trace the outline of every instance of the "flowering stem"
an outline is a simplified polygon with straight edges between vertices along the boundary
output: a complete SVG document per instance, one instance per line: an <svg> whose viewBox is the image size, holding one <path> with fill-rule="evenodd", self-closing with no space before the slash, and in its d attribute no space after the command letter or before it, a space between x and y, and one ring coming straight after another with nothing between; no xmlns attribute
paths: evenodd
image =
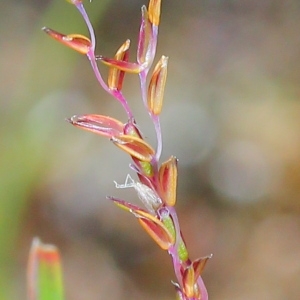
<svg viewBox="0 0 300 300"><path fill-rule="evenodd" d="M87 55L96 78L104 90L115 98L123 107L129 120L125 123L108 116L98 115L90 115L74 116L68 121L75 126L98 134L110 139L116 146L130 155L134 163L129 166L137 173L139 181L135 181L128 175L124 184L116 184L116 188L122 188L133 187L136 191L138 196L144 205L144 209L117 198L109 197L116 205L133 214L138 220L140 224L153 239L163 250L167 250L171 256L175 274L177 279L176 288L178 299L185 300L208 300L208 295L201 274L207 261L211 256L202 257L193 261L189 258L188 252L182 236L177 214L175 209L177 185L177 158L172 156L160 165L160 159L163 149L161 126L159 117L162 107L167 71L168 57L163 55L154 68L148 87L147 84L147 77L156 53L161 0L150 0L148 11L146 7L142 6L142 21L140 29L137 57L137 63L128 62L130 41L128 40L120 47L113 59L95 55L96 41L94 30L84 8L81 0L67 0L75 5L81 14L89 30L90 39L81 35L64 35L44 27L45 32L57 40L83 54ZM157 145L155 150L145 141L135 122L135 119L127 101L122 92L123 79L126 72L139 73L141 97L145 107L149 114L156 132ZM108 83L103 80L97 64L97 59L110 67Z"/></svg>

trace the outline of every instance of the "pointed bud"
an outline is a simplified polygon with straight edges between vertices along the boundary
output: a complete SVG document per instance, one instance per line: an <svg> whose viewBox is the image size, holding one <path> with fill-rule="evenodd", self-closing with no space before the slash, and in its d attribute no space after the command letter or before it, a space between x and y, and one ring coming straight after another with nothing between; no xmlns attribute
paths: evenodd
<svg viewBox="0 0 300 300"><path fill-rule="evenodd" d="M159 25L160 17L161 4L161 0L150 0L148 9L149 11L149 18L152 24L155 24L153 25L158 26Z"/></svg>
<svg viewBox="0 0 300 300"><path fill-rule="evenodd" d="M155 115L159 115L161 112L164 94L164 90L166 82L167 75L167 71L168 57L164 56L163 55L155 67L149 84L148 91L148 108L151 113Z"/></svg>
<svg viewBox="0 0 300 300"><path fill-rule="evenodd" d="M162 164L159 170L159 179L162 195L163 200L166 204L170 206L174 206L176 202L177 180L177 163L178 161L176 157L172 156L171 157L171 158Z"/></svg>
<svg viewBox="0 0 300 300"><path fill-rule="evenodd" d="M171 240L167 231L156 223L150 220L142 218L137 219L141 225L144 229L152 238L163 250L166 250L173 244L169 241Z"/></svg>
<svg viewBox="0 0 300 300"><path fill-rule="evenodd" d="M149 20L149 17L148 12L146 6L142 6L142 18L140 28L138 45L137 56L137 60L139 64L144 64L145 62L148 66L152 63L154 56L151 52L152 51L153 35L152 30L152 26Z"/></svg>
<svg viewBox="0 0 300 300"><path fill-rule="evenodd" d="M199 289L196 282L194 270L192 266L190 265L184 270L182 278L183 288L185 295L189 298L198 299L199 293Z"/></svg>
<svg viewBox="0 0 300 300"><path fill-rule="evenodd" d="M194 269L196 281L201 275L208 260L208 259L212 258L212 254L209 255L201 258L200 258L192 262L193 269Z"/></svg>
<svg viewBox="0 0 300 300"><path fill-rule="evenodd" d="M118 69L119 68L111 67L109 71L108 80L108 85L110 89L120 91L122 88L123 81L125 73L125 72ZM115 60L128 62L129 54L129 52L130 40L126 40L126 41L118 50L114 58Z"/></svg>
<svg viewBox="0 0 300 300"><path fill-rule="evenodd" d="M156 217L142 209L141 209L136 206L122 200L111 197L108 198L113 201L116 205L127 211L131 212L138 220L141 225L144 229L162 249L166 250L175 243L175 240L169 232L163 223Z"/></svg>
<svg viewBox="0 0 300 300"><path fill-rule="evenodd" d="M149 161L151 161L153 157L155 152L153 148L147 143L143 140L141 138L128 135L122 135L120 136L111 138L114 144L126 152L130 155L136 158L141 161L151 162Z"/></svg>
<svg viewBox="0 0 300 300"><path fill-rule="evenodd" d="M189 265L189 266L184 269L182 277L183 288L185 295L189 298L198 299L202 299L201 294L204 291L201 291L199 285L198 286L199 281L198 280L201 275L202 272L208 259L212 257L212 255L210 255L196 260ZM201 285L202 280L200 277L200 287Z"/></svg>
<svg viewBox="0 0 300 300"><path fill-rule="evenodd" d="M108 196L107 199L112 200L114 203L115 204L122 209L129 212L138 211L142 211L142 209L137 206L123 200L118 199L110 196Z"/></svg>
<svg viewBox="0 0 300 300"><path fill-rule="evenodd" d="M79 34L75 34L65 35L63 34L46 27L43 27L42 30L49 35L49 36L63 44L73 49L82 54L87 54L89 51L91 47L91 42L88 38L84 36Z"/></svg>
<svg viewBox="0 0 300 300"><path fill-rule="evenodd" d="M138 175L141 182L145 183L144 180L143 176L141 176L141 174L146 176L148 177L152 177L154 174L154 170L152 164L149 162L141 161L133 157L133 160L140 172ZM134 121L135 120L130 120L129 122L125 124L124 129L125 136L126 135L128 135L141 138L142 140L142 136Z"/></svg>
<svg viewBox="0 0 300 300"><path fill-rule="evenodd" d="M96 56L96 59L99 60L106 65L110 67L113 67L117 69L125 72L137 74L144 70L146 66L147 65L142 65L135 63L113 59L107 58L100 55L101 56Z"/></svg>
<svg viewBox="0 0 300 300"><path fill-rule="evenodd" d="M168 230L165 226L157 217L147 213L140 211L137 216L139 219L139 221L142 226L146 231L157 243L161 248L165 250L175 243L175 239Z"/></svg>
<svg viewBox="0 0 300 300"><path fill-rule="evenodd" d="M92 115L84 115L78 116L76 115L66 120L69 122L73 125L82 129L84 129L88 131L93 132L102 136L111 138L115 136L118 136L123 134L123 127L124 127L123 123L115 119L108 116L99 115L95 115L91 114Z"/></svg>

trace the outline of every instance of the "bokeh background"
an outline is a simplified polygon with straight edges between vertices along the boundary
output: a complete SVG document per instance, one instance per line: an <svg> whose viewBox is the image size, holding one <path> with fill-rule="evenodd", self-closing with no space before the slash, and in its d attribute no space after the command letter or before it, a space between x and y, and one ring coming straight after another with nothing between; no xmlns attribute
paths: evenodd
<svg viewBox="0 0 300 300"><path fill-rule="evenodd" d="M203 275L212 300L259 300L300 299L300 17L300 2L296 0L191 0L179 1L163 0L158 55L169 55L169 72L163 112L161 118L164 141L163 160L173 154L179 158L179 186L177 208L183 232L192 258L214 253ZM41 32L40 28L45 25L65 33L86 33L86 28L75 8L64 1L11 0L0 2L0 116L0 299L26 299L26 264L32 238L36 236L59 247L62 255L67 299L174 299L174 292L170 281L175 279L168 254L160 250L142 230L132 216L116 208L104 196L115 195L138 204L137 195L131 190L116 190L112 181L124 182L130 159L106 140L89 133L73 128L64 119L75 114L93 113L106 114L126 121L120 106L101 90L94 78L86 58L55 42ZM95 0L85 5L95 25L98 39L97 52L110 57L128 37L132 42L132 57L133 61L140 19L141 0ZM134 111L138 122L149 142L155 145L153 128L141 104L137 77L129 74L126 78L124 91Z"/></svg>

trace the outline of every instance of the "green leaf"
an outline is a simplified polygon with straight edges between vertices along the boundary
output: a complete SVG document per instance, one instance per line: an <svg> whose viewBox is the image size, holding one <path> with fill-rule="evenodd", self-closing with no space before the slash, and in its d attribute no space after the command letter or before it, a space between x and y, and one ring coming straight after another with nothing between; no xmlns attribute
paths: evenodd
<svg viewBox="0 0 300 300"><path fill-rule="evenodd" d="M59 251L54 245L44 244L37 238L35 238L32 243L32 246L30 252L28 267L28 298L31 300L64 300L64 293L62 277L62 271Z"/></svg>

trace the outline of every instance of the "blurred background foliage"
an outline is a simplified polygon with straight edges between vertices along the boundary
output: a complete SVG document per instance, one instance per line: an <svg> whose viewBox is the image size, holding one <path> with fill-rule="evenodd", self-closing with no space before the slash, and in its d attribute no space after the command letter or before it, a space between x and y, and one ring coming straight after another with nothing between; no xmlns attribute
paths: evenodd
<svg viewBox="0 0 300 300"><path fill-rule="evenodd" d="M212 300L234 300L299 299L300 291L300 87L300 2L296 0L253 0L193 0L177 1L163 0L158 52L170 57L164 108L161 117L164 140L164 160L174 153L179 159L179 190L177 207L182 227L192 258L214 253L203 274ZM57 244L62 254L67 299L173 299L173 289L170 282L174 277L169 257L156 246L129 215L119 210L104 198L113 194L135 203L137 198L132 190L115 190L113 180L123 183L128 171L129 158L104 139L71 127L64 119L75 114L93 113L106 114L126 121L125 116L118 104L105 94L97 84L86 58L56 43L39 30L44 25L65 33L86 33L86 28L75 8L64 1L11 0L0 2L0 86L1 144L0 160L0 299L24 299L26 294L26 264L32 237L39 236L44 242ZM142 0L95 0L85 5L95 25L98 39L97 52L110 57L128 37L132 40L132 61L135 53ZM128 75L125 81L125 92L142 130L151 143L155 145L154 132L142 106L136 76Z"/></svg>

